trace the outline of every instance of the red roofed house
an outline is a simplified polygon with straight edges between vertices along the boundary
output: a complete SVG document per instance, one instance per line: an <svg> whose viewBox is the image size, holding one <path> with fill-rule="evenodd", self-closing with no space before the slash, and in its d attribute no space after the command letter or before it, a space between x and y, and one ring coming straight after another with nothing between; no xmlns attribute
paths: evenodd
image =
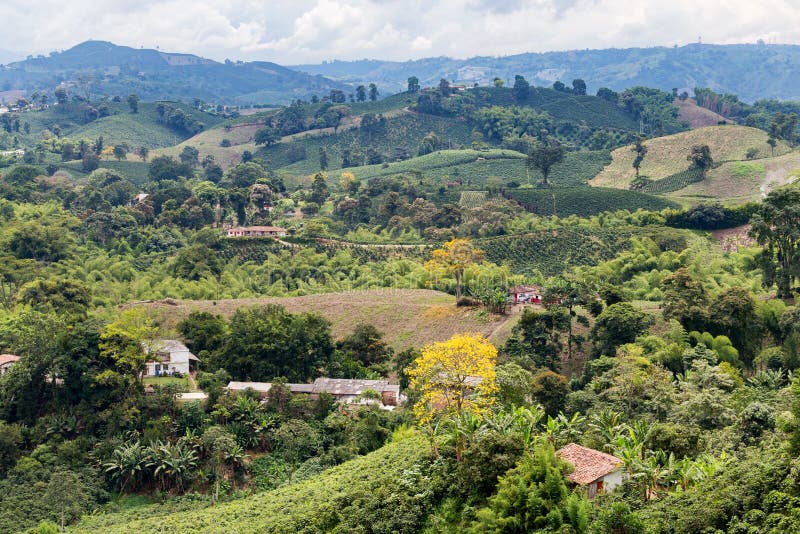
<svg viewBox="0 0 800 534"><path fill-rule="evenodd" d="M281 237L286 236L287 232L286 229L272 226L251 226L249 227L235 227L227 230L227 237Z"/></svg>
<svg viewBox="0 0 800 534"><path fill-rule="evenodd" d="M0 354L0 376L8 372L13 365L20 360L20 357L18 356L7 354Z"/></svg>
<svg viewBox="0 0 800 534"><path fill-rule="evenodd" d="M570 443L556 453L561 459L574 466L574 470L568 477L573 483L584 486L588 486L588 496L590 500L600 493L611 491L623 482L624 475L622 467L623 461L615 456L592 449L584 447L574 443Z"/></svg>
<svg viewBox="0 0 800 534"><path fill-rule="evenodd" d="M539 286L533 285L512 286L509 290L509 299L513 304L530 303L541 304L543 297L543 290Z"/></svg>

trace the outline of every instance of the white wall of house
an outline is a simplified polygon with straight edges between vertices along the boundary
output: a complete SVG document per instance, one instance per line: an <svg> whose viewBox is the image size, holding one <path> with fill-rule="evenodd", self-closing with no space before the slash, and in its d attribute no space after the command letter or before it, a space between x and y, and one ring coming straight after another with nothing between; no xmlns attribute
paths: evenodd
<svg viewBox="0 0 800 534"><path fill-rule="evenodd" d="M147 369L146 376L166 375L170 375L177 372L185 375L190 373L191 368L190 364L191 354L187 349L186 351L174 351L169 353L169 357L162 360L164 361L147 361L146 364Z"/></svg>
<svg viewBox="0 0 800 534"><path fill-rule="evenodd" d="M604 487L604 492L609 492L623 483L624 479L624 471L622 468L618 468L618 469L614 471L603 477Z"/></svg>
<svg viewBox="0 0 800 534"><path fill-rule="evenodd" d="M588 485L588 496L591 500L599 493L598 490L599 483L602 482L602 493L609 493L622 484L624 479L624 473L622 468L619 468L593 482Z"/></svg>

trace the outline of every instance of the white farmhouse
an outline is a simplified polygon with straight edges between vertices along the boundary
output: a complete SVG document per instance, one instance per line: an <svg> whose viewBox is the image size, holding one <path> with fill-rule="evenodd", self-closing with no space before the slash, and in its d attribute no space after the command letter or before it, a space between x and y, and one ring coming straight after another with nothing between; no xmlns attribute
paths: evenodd
<svg viewBox="0 0 800 534"><path fill-rule="evenodd" d="M183 343L177 340L164 339L154 341L151 346L145 348L149 356L152 354L153 358L146 361L146 365L145 376L167 376L179 373L184 375L196 373L199 360Z"/></svg>

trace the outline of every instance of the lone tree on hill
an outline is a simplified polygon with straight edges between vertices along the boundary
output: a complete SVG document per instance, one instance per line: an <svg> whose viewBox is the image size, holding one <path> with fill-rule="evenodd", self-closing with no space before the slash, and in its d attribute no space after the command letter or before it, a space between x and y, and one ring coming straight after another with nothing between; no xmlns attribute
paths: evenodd
<svg viewBox="0 0 800 534"><path fill-rule="evenodd" d="M636 154L635 158L632 164L635 170L636 178L639 178L640 167L642 163L644 158L648 151L648 148L644 144L644 138L641 136L637 136L633 149L632 149Z"/></svg>
<svg viewBox="0 0 800 534"><path fill-rule="evenodd" d="M136 93L133 93L128 96L127 101L130 107L131 113L135 114L138 113L138 109L140 98Z"/></svg>
<svg viewBox="0 0 800 534"><path fill-rule="evenodd" d="M713 159L711 155L710 147L707 145L693 145L691 151L687 159L692 162L692 165L700 170L703 177L704 177L713 164Z"/></svg>
<svg viewBox="0 0 800 534"><path fill-rule="evenodd" d="M412 76L407 79L407 91L410 93L416 93L420 91L420 83L418 77Z"/></svg>
<svg viewBox="0 0 800 534"><path fill-rule="evenodd" d="M550 185L548 179L551 168L555 165L563 161L565 156L565 148L557 142L552 144L541 144L532 150L528 155L526 162L527 169L538 169L543 175L542 185L546 187Z"/></svg>

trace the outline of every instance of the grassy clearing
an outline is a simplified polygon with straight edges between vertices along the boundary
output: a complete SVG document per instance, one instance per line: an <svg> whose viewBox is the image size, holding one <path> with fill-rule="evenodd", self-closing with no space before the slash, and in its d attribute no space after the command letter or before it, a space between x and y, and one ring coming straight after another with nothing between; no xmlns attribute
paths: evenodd
<svg viewBox="0 0 800 534"><path fill-rule="evenodd" d="M106 168L116 171L136 185L140 186L147 182L148 164L140 160L136 161L132 160L125 161L105 160L100 161L100 168ZM89 175L82 170L82 163L79 161L69 161L71 162L59 163L59 167L66 169L77 179L84 178Z"/></svg>
<svg viewBox="0 0 800 534"><path fill-rule="evenodd" d="M708 144L713 158L717 162L740 160L745 160L747 150L752 147L758 150L757 158L763 158L771 156L771 149L767 144L768 134L762 130L741 126L729 125L725 126L713 126L649 140L645 144L649 149L640 170L641 174L655 180L681 172L689 167L687 157L693 145ZM624 146L612 152L613 162L590 181L591 185L627 189L636 175L632 165L635 155L630 146ZM789 147L780 141L775 151L776 155L781 155L790 151Z"/></svg>
<svg viewBox="0 0 800 534"><path fill-rule="evenodd" d="M340 338L351 333L356 325L364 323L372 324L385 334L386 341L398 351L411 347L420 347L434 341L443 341L460 332L479 332L488 336L507 321L509 317L482 314L480 309L456 308L453 296L432 290L381 289L376 290L344 292L297 297L280 298L244 299L212 301L160 301L143 304L154 312L167 332L174 332L175 326L193 310L206 311L230 317L239 307L270 304L279 304L292 312L317 312L331 321L334 336Z"/></svg>
<svg viewBox="0 0 800 534"><path fill-rule="evenodd" d="M722 200L728 203L735 204L760 200L772 189L793 181L800 175L800 152L793 152L777 157L754 161L734 162L726 163L717 168L711 170L705 180L690 185L673 193L671 197L677 200L687 200L695 202L713 198Z"/></svg>
<svg viewBox="0 0 800 534"><path fill-rule="evenodd" d="M176 377L164 376L166 377L146 377L142 380L145 385L162 386L160 387L169 386L178 386L182 392L187 392L191 390L189 379L185 377L178 378Z"/></svg>

